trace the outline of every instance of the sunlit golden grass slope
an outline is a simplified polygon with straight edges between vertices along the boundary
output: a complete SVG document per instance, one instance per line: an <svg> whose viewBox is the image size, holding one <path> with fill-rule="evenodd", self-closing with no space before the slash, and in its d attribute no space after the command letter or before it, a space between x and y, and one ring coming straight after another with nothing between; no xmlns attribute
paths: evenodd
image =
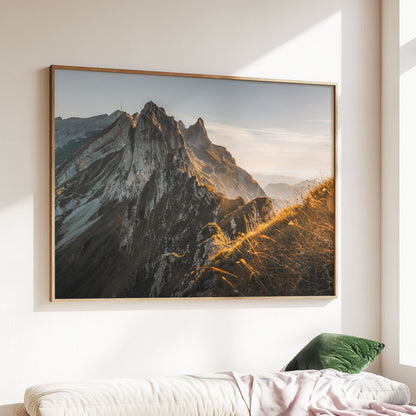
<svg viewBox="0 0 416 416"><path fill-rule="evenodd" d="M335 230L334 199L334 180L330 179L322 183L308 193L301 204L295 204L281 211L272 219L266 223L261 224L254 230L227 244L222 235L218 235L218 243L222 247L206 266L201 269L193 286L195 290L206 287L209 281L212 288L211 296L299 296L334 295L335 287Z"/></svg>

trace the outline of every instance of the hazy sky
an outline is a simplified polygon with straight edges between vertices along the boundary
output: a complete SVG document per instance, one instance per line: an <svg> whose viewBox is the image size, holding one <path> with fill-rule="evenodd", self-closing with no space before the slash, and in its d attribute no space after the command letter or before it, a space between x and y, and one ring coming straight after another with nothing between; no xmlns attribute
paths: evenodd
<svg viewBox="0 0 416 416"><path fill-rule="evenodd" d="M213 143L225 146L231 153L238 164L252 174L277 174L293 176L300 178L323 177L333 174L333 88L329 86L306 85L282 83L195 78L66 70L55 70L55 116L67 117L87 117L104 113L109 114L120 108L129 113L140 112L147 101L153 101L187 126L194 123L199 116L203 119L210 138Z"/></svg>

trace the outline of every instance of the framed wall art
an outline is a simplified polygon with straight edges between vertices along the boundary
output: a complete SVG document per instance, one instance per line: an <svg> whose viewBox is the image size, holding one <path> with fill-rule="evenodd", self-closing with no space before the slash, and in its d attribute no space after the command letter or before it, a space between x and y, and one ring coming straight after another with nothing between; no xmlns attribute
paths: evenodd
<svg viewBox="0 0 416 416"><path fill-rule="evenodd" d="M335 237L336 84L314 83L190 74L58 66L51 66L51 301L89 299L300 297L336 297Z"/></svg>

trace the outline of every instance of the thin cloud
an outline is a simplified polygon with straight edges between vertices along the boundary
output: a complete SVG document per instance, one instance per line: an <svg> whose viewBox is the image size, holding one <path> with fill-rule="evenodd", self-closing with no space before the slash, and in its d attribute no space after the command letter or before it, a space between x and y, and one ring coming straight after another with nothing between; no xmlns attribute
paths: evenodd
<svg viewBox="0 0 416 416"><path fill-rule="evenodd" d="M216 144L224 146L230 151L238 164L252 174L263 172L282 174L287 174L304 178L317 177L333 174L333 138L327 135L320 135L306 134L280 129L248 129L220 123L207 123L206 126L210 139Z"/></svg>
<svg viewBox="0 0 416 416"><path fill-rule="evenodd" d="M317 123L328 124L328 125L332 124L332 120L328 119L309 119L305 120L305 122L312 123Z"/></svg>
<svg viewBox="0 0 416 416"><path fill-rule="evenodd" d="M321 133L319 134L309 134L286 130L287 129L263 129L245 128L219 123L210 123L206 123L207 130L212 132L214 138L214 135L239 137L250 133L254 133L252 137L258 138L260 135L265 136L269 136L269 139L272 139L274 144L277 141L282 143L285 142L289 144L311 142L316 143L323 142L327 142L332 139L330 135Z"/></svg>

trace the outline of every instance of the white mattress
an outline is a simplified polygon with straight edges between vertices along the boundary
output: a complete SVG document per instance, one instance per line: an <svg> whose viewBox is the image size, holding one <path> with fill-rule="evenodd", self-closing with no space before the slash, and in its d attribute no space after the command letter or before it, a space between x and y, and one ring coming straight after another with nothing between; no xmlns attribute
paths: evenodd
<svg viewBox="0 0 416 416"><path fill-rule="evenodd" d="M355 399L373 401L383 402L398 405L408 405L410 398L410 392L407 385L397 381L386 378L382 376L367 372L363 372L356 374L351 374L346 377L343 389L346 399L353 400Z"/></svg>
<svg viewBox="0 0 416 416"><path fill-rule="evenodd" d="M249 411L232 376L221 374L204 376L189 376L169 377L135 380L103 380L80 383L63 383L45 384L31 387L26 390L24 402L26 410L30 416L177 416L249 416Z"/></svg>

